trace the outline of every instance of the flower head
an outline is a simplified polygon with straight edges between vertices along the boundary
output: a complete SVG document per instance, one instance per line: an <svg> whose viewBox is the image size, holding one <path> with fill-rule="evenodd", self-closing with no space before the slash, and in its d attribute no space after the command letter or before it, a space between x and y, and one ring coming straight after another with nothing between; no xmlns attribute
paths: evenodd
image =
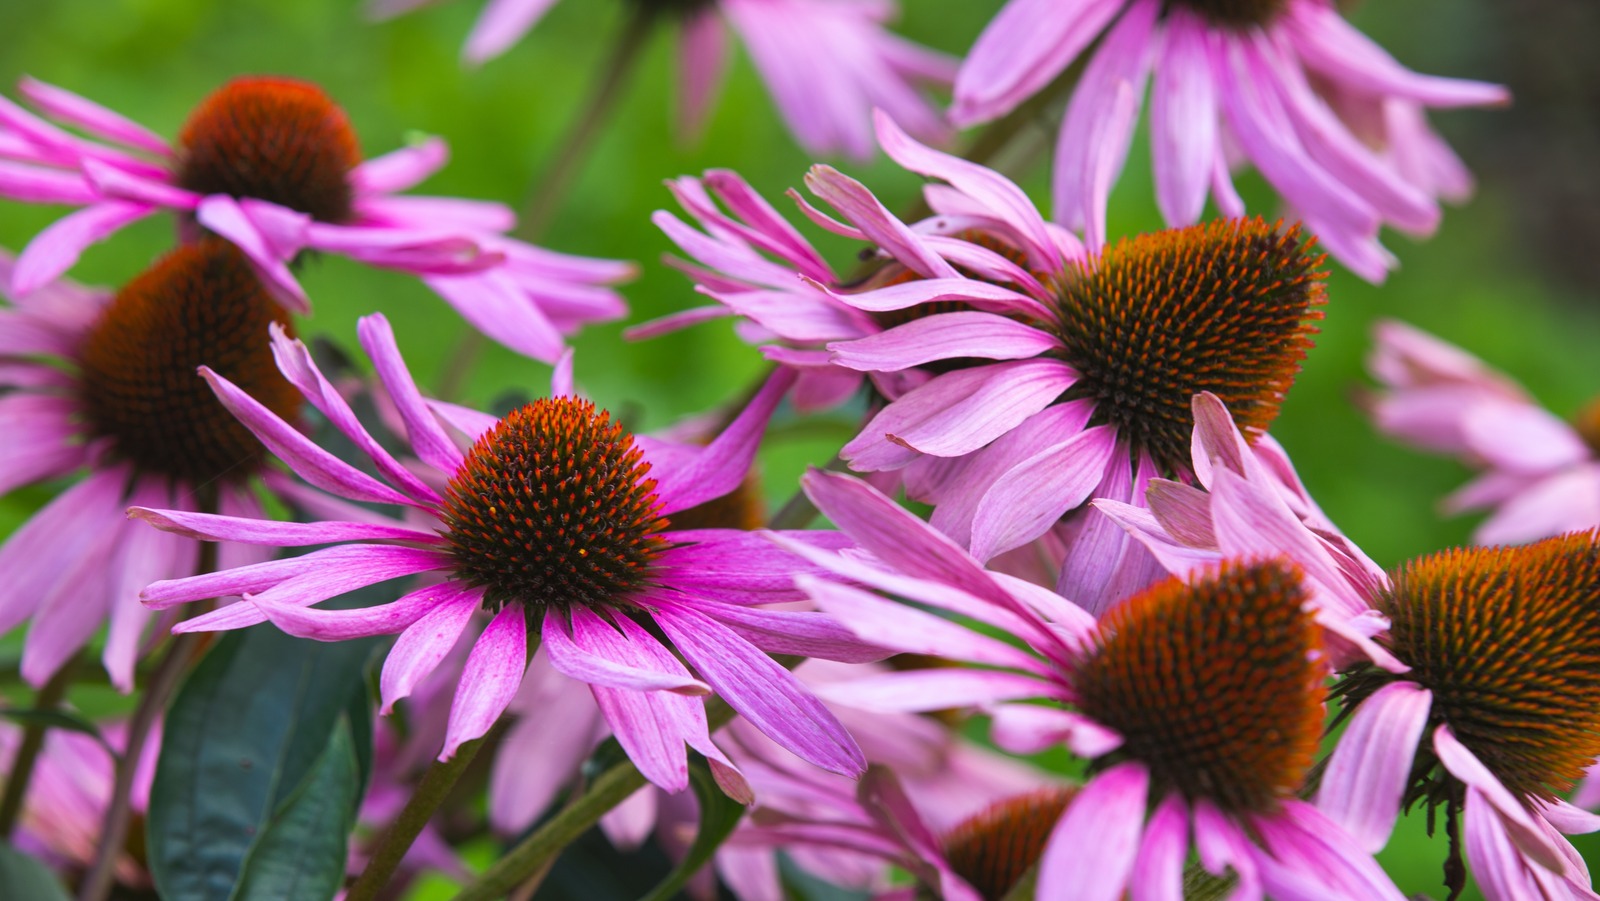
<svg viewBox="0 0 1600 901"><path fill-rule="evenodd" d="M11 576L0 589L0 631L32 618L21 670L30 683L41 684L109 619L104 661L115 685L130 690L149 612L136 602L139 589L150 581L193 574L200 561L193 543L129 524L121 513L130 504L258 514L257 487L264 482L278 492L287 480L265 467L265 449L220 405L195 372L206 365L247 386L279 417L297 420L301 397L275 368L267 341L270 327L289 328L290 318L272 297L240 250L213 237L174 250L112 295L61 282L50 284L0 312L0 418L9 434L0 455L0 491L84 471L85 477L50 502L0 545L0 563ZM233 566L259 559L256 549L231 543L219 546L219 562ZM0 276L11 274L9 259Z"/></svg>
<svg viewBox="0 0 1600 901"><path fill-rule="evenodd" d="M730 26L741 39L797 142L811 154L845 153L863 159L873 152L869 115L874 108L885 108L918 134L933 141L945 137L949 130L942 117L919 89L922 85L947 87L955 78L956 60L892 34L885 25L898 11L894 0L633 0L637 14L680 18L678 125L690 135L702 128L723 77L727 61L727 30ZM480 63L504 53L536 25L554 0L489 0L462 52L467 62ZM412 0L370 0L369 7L380 18L398 14L420 4Z"/></svg>
<svg viewBox="0 0 1600 901"><path fill-rule="evenodd" d="M1406 443L1459 458L1483 473L1443 502L1450 513L1490 507L1494 511L1475 531L1474 540L1481 544L1520 543L1600 525L1600 405L1590 407L1569 424L1541 407L1516 383L1459 348L1405 324L1390 319L1375 326L1375 346L1367 367L1385 389L1366 396L1364 405L1380 431Z"/></svg>
<svg viewBox="0 0 1600 901"><path fill-rule="evenodd" d="M1580 859L1560 834L1596 830L1600 821L1561 800L1600 753L1600 536L1589 530L1518 547L1455 549L1415 560L1402 567L1375 606L1392 624L1378 640L1411 669L1402 675L1365 667L1349 675L1339 687L1353 713L1322 781L1317 803L1371 851L1383 846L1401 807L1421 802L1445 808L1453 837L1456 817L1465 814L1467 858L1489 898L1564 897L1590 881ZM1458 890L1459 863L1446 869ZM1452 840L1452 860L1460 851Z"/></svg>
<svg viewBox="0 0 1600 901"><path fill-rule="evenodd" d="M344 111L316 85L280 77L239 77L214 90L191 114L172 144L113 111L55 86L24 79L20 91L49 117L84 131L93 141L67 131L0 97L0 197L82 207L40 233L21 254L10 277L10 291L26 296L69 269L86 248L133 222L165 209L179 214L180 230L191 235L197 227L230 240L243 251L281 302L303 313L309 303L289 267L306 252L322 252L416 274L480 330L516 351L553 363L561 354L564 336L586 323L621 317L622 299L606 286L630 275L631 265L558 254L506 237L515 220L510 210L498 204L462 199L398 195L442 167L449 152L442 141L433 139L366 161Z"/></svg>
<svg viewBox="0 0 1600 901"><path fill-rule="evenodd" d="M308 482L344 500L398 505L409 512L403 523L326 497L315 508L340 510L343 519L309 524L136 508L129 513L172 532L210 540L241 540L274 547L341 542L300 556L148 586L143 595L148 605L163 609L199 597L242 595L245 600L179 624L177 631L233 629L269 620L291 634L323 640L400 632L379 681L385 710L410 692L449 652L480 610L490 616L465 663L449 718L442 756L485 733L516 696L527 666L532 630L555 669L588 685L611 731L651 781L672 792L687 786L686 744L711 758L724 779L738 779L709 736L701 697L715 690L752 723L811 764L854 775L865 764L837 720L765 651L860 659L881 657L819 613L766 609L766 603L800 599L787 580L797 561L744 531L726 529L674 530L670 516L733 490L743 481L766 423L790 380L770 381L728 429L703 448L631 436L590 402L572 396L569 366L558 367L554 396L533 401L502 419L422 398L401 360L386 319L373 315L361 321L360 336L420 463L415 469L394 458L362 425L313 364L305 347L277 330L271 346L286 377L373 462L381 479L343 462L295 430L226 377L205 372L218 396L270 449ZM430 579L388 604L348 610L322 610L310 606L367 584L424 574ZM806 546L840 547L836 534L791 533Z"/></svg>
<svg viewBox="0 0 1600 901"><path fill-rule="evenodd" d="M1422 119L1421 108L1505 103L1507 92L1495 85L1420 75L1409 71L1345 21L1330 0L1096 0L1069 4L1010 0L978 38L957 77L952 119L961 126L1002 116L1051 83L1076 57L1091 54L1070 102L1056 149L1054 184L1055 216L1070 227L1087 230L1093 244L1103 234L1108 193L1127 156L1146 84L1151 84L1151 142L1157 197L1166 222L1177 227L1199 221L1209 194L1225 216L1241 216L1246 210L1229 177L1232 159L1241 155L1254 165L1339 259L1368 280L1381 280L1393 261L1376 239L1383 223L1420 235L1432 232L1439 218L1436 196L1459 196L1469 184L1459 163Z"/></svg>
<svg viewBox="0 0 1600 901"><path fill-rule="evenodd" d="M996 743L1012 753L1035 753L1061 744L1090 761L1090 777L1053 828L1040 864L1039 897L1177 896L1192 840L1206 869L1219 876L1231 869L1245 891L1276 896L1397 899L1401 896L1368 855L1295 792L1306 782L1321 732L1327 668L1310 599L1298 568L1279 559L1232 560L1183 580L1171 578L1124 600L1099 622L1055 593L990 571L877 491L848 477L811 473L805 487L819 508L874 556L871 560L793 548L854 585L802 575L797 581L817 603L864 638L898 650L942 655L986 668L899 673L857 681L848 687L857 704L904 710L965 703L990 709ZM864 591L873 588L944 613L943 617ZM991 629L1017 639L1023 648L991 636ZM1092 861L1083 859L1084 848L1098 849ZM1015 703L1046 698L1048 705Z"/></svg>

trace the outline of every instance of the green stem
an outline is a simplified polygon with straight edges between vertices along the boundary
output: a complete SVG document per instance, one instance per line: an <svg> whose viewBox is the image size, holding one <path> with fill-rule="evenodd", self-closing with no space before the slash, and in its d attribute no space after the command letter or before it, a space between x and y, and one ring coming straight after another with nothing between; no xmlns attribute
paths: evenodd
<svg viewBox="0 0 1600 901"><path fill-rule="evenodd" d="M0 840L9 841L22 812L33 770L42 750L49 724L42 721L35 721L27 724L7 777L3 797L0 797ZM64 698L76 668L76 656L68 659L35 694L33 709L44 713L56 709Z"/></svg>
<svg viewBox="0 0 1600 901"><path fill-rule="evenodd" d="M512 236L530 242L537 241L549 227L567 194L576 182L603 127L620 107L625 88L636 68L658 17L649 3L637 5L600 68L592 92L580 109L578 117L561 140L538 185L529 196ZM448 360L435 392L440 399L454 399L459 393L488 340L478 329L468 327Z"/></svg>
<svg viewBox="0 0 1600 901"><path fill-rule="evenodd" d="M414 841L450 793L452 788L486 742L480 738L461 744L451 760L434 762L424 775L416 790L380 840L366 866L346 896L346 901L373 901L388 883Z"/></svg>

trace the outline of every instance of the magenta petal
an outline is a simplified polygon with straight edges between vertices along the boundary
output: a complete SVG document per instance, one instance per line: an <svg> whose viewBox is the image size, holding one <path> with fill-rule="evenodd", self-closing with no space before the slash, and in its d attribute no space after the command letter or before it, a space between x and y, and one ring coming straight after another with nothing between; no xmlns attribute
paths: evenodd
<svg viewBox="0 0 1600 901"><path fill-rule="evenodd" d="M201 373L211 385L219 400L277 456L308 482L320 488L353 500L410 506L415 506L416 502L333 455L296 430L245 392L208 368L201 366Z"/></svg>
<svg viewBox="0 0 1600 901"><path fill-rule="evenodd" d="M1467 857L1479 887L1489 901L1519 901L1526 898L1553 897L1540 891L1518 849L1514 846L1496 809L1481 793L1468 787L1464 806L1464 828Z"/></svg>
<svg viewBox="0 0 1600 901"><path fill-rule="evenodd" d="M679 85L677 121L680 135L693 140L701 135L714 97L722 83L728 60L727 37L723 23L712 9L691 15L684 21L679 58Z"/></svg>
<svg viewBox="0 0 1600 901"><path fill-rule="evenodd" d="M255 605L275 625L290 635L322 641L339 641L401 632L442 605L455 601L471 591L455 583L448 582L428 586L409 593L392 602L371 607L331 610L304 607L266 600L261 596L247 598L246 602Z"/></svg>
<svg viewBox="0 0 1600 901"><path fill-rule="evenodd" d="M710 687L677 668L667 671L631 665L622 661L637 655L616 648L631 643L618 630L586 608L575 605L566 616L545 616L542 628L543 643L553 667L570 678L589 684L636 691L667 691L694 696L710 694Z"/></svg>
<svg viewBox="0 0 1600 901"><path fill-rule="evenodd" d="M653 617L679 650L730 705L766 735L805 760L831 772L856 777L867 765L858 746L830 711L787 670L726 627L684 604L657 610Z"/></svg>
<svg viewBox="0 0 1600 901"><path fill-rule="evenodd" d="M395 150L381 156L365 160L350 173L350 179L359 192L366 194L388 194L409 189L435 172L445 164L449 155L448 144L438 137L429 137L420 143Z"/></svg>
<svg viewBox="0 0 1600 901"><path fill-rule="evenodd" d="M793 386L796 376L792 369L780 368L767 381L745 409L708 445L686 465L667 471L656 470L651 473L657 481L656 491L662 502L662 512L668 515L725 495L741 485L749 469L771 416L787 391Z"/></svg>
<svg viewBox="0 0 1600 901"><path fill-rule="evenodd" d="M861 230L871 242L881 247L894 258L925 278L960 279L961 275L951 265L925 245L919 236L884 207L863 184L829 166L816 164L804 178L809 189L836 209L852 224Z"/></svg>
<svg viewBox="0 0 1600 901"><path fill-rule="evenodd" d="M861 640L857 634L827 614L810 611L763 609L719 602L704 598L695 598L694 603L698 609L722 623L761 650L773 654L788 654L851 663L877 662L893 654L893 650Z"/></svg>
<svg viewBox="0 0 1600 901"><path fill-rule="evenodd" d="M104 239L124 227L156 212L156 208L140 203L109 201L90 206L69 214L46 228L32 240L17 259L10 288L15 295L27 295L43 287L70 269L87 247Z"/></svg>
<svg viewBox="0 0 1600 901"><path fill-rule="evenodd" d="M67 489L38 511L0 545L0 571L6 574L0 584L0 632L6 632L37 612L41 600L64 572L81 567L87 550L94 538L115 525L115 516L106 516L117 507L128 473L125 468L117 467L96 473Z"/></svg>
<svg viewBox="0 0 1600 901"><path fill-rule="evenodd" d="M160 530L195 539L233 542L280 547L366 540L394 540L437 544L444 540L436 533L378 523L340 522L281 522L133 506L127 510L128 517L143 520Z"/></svg>
<svg viewBox="0 0 1600 901"><path fill-rule="evenodd" d="M1400 810L1401 801L1431 705L1431 693L1411 682L1395 682L1380 689L1360 704L1327 763L1315 804L1323 813L1346 830L1358 847L1373 855L1386 844Z"/></svg>
<svg viewBox="0 0 1600 901"><path fill-rule="evenodd" d="M419 619L403 632L388 653L380 677L381 712L388 715L397 701L410 695L418 683L430 675L458 641L481 601L481 591L464 591L455 598L443 602Z"/></svg>
<svg viewBox="0 0 1600 901"><path fill-rule="evenodd" d="M558 359L565 346L562 335L545 311L528 296L509 273L498 269L462 275L426 275L422 280L470 323L489 337L513 350L543 362L552 363Z"/></svg>
<svg viewBox="0 0 1600 901"><path fill-rule="evenodd" d="M485 735L509 705L522 681L527 661L527 629L525 613L520 604L509 604L497 614L476 641L466 662L450 713L445 743L439 759L450 760L461 744Z"/></svg>
<svg viewBox="0 0 1600 901"><path fill-rule="evenodd" d="M1150 775L1140 763L1128 762L1113 767L1090 780L1074 797L1053 831L1039 864L1038 895L1042 898L1073 899L1077 901L1115 901L1123 897L1138 854L1146 811ZM1094 848L1094 865L1085 865L1082 850Z"/></svg>
<svg viewBox="0 0 1600 901"><path fill-rule="evenodd" d="M401 356L388 320L381 314L371 314L358 321L358 336L387 392L393 400L405 424L410 443L422 460L448 476L454 476L465 458L427 407Z"/></svg>
<svg viewBox="0 0 1600 901"><path fill-rule="evenodd" d="M145 127L124 116L68 90L25 76L18 85L19 92L50 117L82 128L95 134L158 156L165 156L171 152L165 140Z"/></svg>

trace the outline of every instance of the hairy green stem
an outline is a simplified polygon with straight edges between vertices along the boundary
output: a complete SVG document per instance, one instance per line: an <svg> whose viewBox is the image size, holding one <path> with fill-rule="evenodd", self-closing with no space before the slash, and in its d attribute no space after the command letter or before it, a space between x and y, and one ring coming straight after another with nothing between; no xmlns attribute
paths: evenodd
<svg viewBox="0 0 1600 901"><path fill-rule="evenodd" d="M43 721L32 721L25 726L22 738L7 775L4 793L0 798L0 840L9 841L22 812L33 770L41 752L49 725ZM58 707L73 679L76 660L75 656L66 661L36 693L33 703L33 710L41 712L53 711Z"/></svg>

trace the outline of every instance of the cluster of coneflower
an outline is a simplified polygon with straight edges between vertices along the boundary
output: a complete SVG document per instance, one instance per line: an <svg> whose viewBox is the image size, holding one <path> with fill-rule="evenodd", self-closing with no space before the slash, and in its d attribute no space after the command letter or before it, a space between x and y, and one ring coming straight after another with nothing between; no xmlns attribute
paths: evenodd
<svg viewBox="0 0 1600 901"><path fill-rule="evenodd" d="M499 204L403 194L445 162L437 140L366 160L345 113L317 87L287 78L236 78L202 100L172 142L64 88L24 81L33 112L0 98L0 197L76 207L0 267L0 491L41 484L59 492L0 546L0 630L28 625L19 674L39 690L23 726L0 733L8 764L0 827L94 900L151 888L166 897L376 898L432 870L460 880L464 899L531 894L564 847L597 822L622 849L654 835L676 863L656 891L777 899L807 879L890 897L968 899L1393 898L1403 895L1374 858L1408 809L1448 836L1443 887L1499 900L1595 897L1586 866L1565 835L1600 829L1582 780L1600 752L1600 481L1593 422L1569 427L1464 353L1396 322L1381 327L1368 408L1383 430L1487 468L1458 505L1498 506L1475 545L1380 568L1321 511L1270 430L1327 312L1329 257L1374 281L1392 265L1379 229L1427 233L1468 180L1422 116L1426 107L1502 103L1500 87L1410 73L1346 23L1331 0L1009 0L959 64L886 31L887 4L841 0L638 1L629 34L669 18L683 28L688 120L704 117L726 25L739 32L799 142L814 152L882 153L925 180L923 214L901 218L852 176L818 164L788 217L729 169L668 183L687 217L655 213L706 305L633 328L635 339L730 316L771 365L723 408L659 434L638 434L587 398L566 336L620 316L630 264L562 255L527 243ZM315 354L296 334L309 300L294 273L317 253L415 274L487 337L552 366L549 391L496 416L424 393L381 311L359 322L367 369ZM1050 219L1008 176L939 148L953 127L1031 115L1066 89ZM769 520L755 461L770 420L857 414L859 431ZM113 292L64 278L86 246L160 212L176 216L175 248ZM1169 230L1108 236L1106 206L1148 93L1156 193ZM283 681L282 753L233 834L255 758L226 755L253 701ZM60 706L85 647L97 648L113 686L140 699L127 722L93 724ZM550 0L493 0L467 48L480 61L517 41ZM1230 174L1251 165L1281 194L1296 224L1248 215ZM332 644L395 636L368 680L369 652L322 657L280 634ZM836 269L792 221L861 242L852 270ZM485 829L512 841L482 873L464 866L457 849ZM477 832L442 811L476 788L487 800ZM954 84L946 116L917 84Z"/></svg>

